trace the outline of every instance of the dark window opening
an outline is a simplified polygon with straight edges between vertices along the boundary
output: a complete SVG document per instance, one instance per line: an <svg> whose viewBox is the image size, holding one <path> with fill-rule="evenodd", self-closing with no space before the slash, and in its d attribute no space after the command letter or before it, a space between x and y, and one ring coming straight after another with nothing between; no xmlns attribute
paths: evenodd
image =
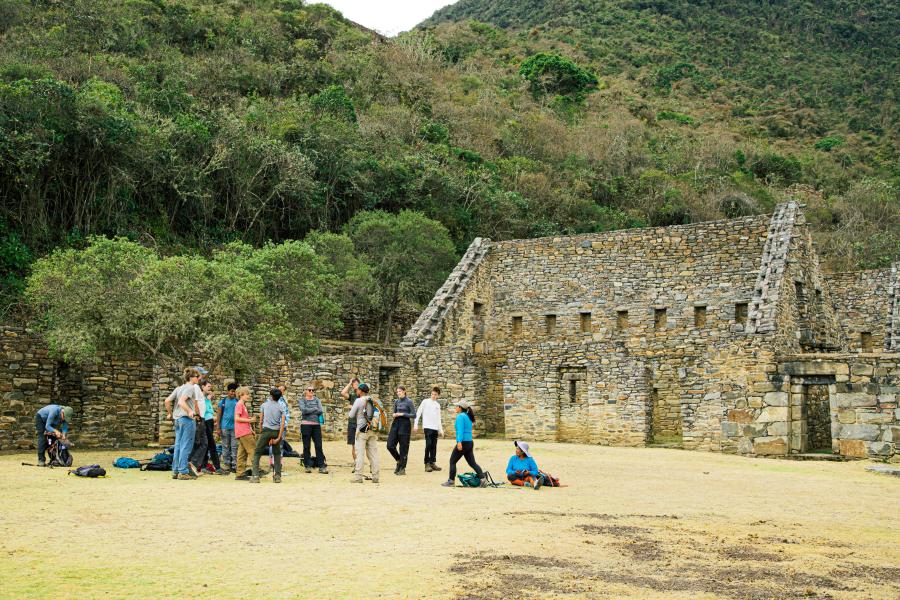
<svg viewBox="0 0 900 600"><path fill-rule="evenodd" d="M617 311L617 329L622 330L629 326L629 315L627 310L623 310L621 311Z"/></svg>
<svg viewBox="0 0 900 600"><path fill-rule="evenodd" d="M523 326L523 317L519 316L514 316L511 323L512 325L512 333L515 337L521 335Z"/></svg>
<svg viewBox="0 0 900 600"><path fill-rule="evenodd" d="M554 335L556 331L557 318L556 315L546 315L545 317L546 335Z"/></svg>
<svg viewBox="0 0 900 600"><path fill-rule="evenodd" d="M748 317L748 303L735 303L735 323L743 325L747 323Z"/></svg>
<svg viewBox="0 0 900 600"><path fill-rule="evenodd" d="M592 314L589 312L581 312L580 315L580 328L582 333L590 333L592 329Z"/></svg>
<svg viewBox="0 0 900 600"><path fill-rule="evenodd" d="M665 329L667 322L667 309L662 308L660 309L654 309L654 329L659 330Z"/></svg>
<svg viewBox="0 0 900 600"><path fill-rule="evenodd" d="M577 382L574 378L569 381L569 395L570 403L574 403L577 402Z"/></svg>
<svg viewBox="0 0 900 600"><path fill-rule="evenodd" d="M705 327L707 322L707 306L694 306L694 326L698 328Z"/></svg>

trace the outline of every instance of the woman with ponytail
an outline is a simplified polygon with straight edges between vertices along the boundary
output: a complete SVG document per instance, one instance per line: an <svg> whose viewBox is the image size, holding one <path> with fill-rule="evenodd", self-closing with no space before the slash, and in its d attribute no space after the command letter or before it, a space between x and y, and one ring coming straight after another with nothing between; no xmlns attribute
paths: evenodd
<svg viewBox="0 0 900 600"><path fill-rule="evenodd" d="M484 486L484 473L475 460L474 454L473 427L475 417L473 408L464 400L455 403L457 414L455 422L456 445L451 454L448 480L441 485L449 488L455 486L456 470L456 465L459 460L464 457L469 465L475 472Z"/></svg>

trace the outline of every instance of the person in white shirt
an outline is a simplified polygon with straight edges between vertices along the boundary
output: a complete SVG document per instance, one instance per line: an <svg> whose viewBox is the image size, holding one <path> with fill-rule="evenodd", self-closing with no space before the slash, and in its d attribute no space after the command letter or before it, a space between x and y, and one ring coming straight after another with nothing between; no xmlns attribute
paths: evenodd
<svg viewBox="0 0 900 600"><path fill-rule="evenodd" d="M441 391L439 387L433 387L430 398L423 400L420 404L416 413L413 432L418 431L419 422L421 418L425 436L425 471L430 472L443 470L436 463L437 442L439 434L442 438L444 434L441 415L441 406L439 402Z"/></svg>

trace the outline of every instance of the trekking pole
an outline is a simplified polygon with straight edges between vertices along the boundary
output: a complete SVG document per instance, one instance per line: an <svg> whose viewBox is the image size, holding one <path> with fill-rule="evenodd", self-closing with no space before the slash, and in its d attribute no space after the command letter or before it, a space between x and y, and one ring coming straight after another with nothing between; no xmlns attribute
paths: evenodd
<svg viewBox="0 0 900 600"><path fill-rule="evenodd" d="M26 462L22 462L21 465L24 466L41 467L42 465L31 463ZM43 466L46 467L46 465Z"/></svg>

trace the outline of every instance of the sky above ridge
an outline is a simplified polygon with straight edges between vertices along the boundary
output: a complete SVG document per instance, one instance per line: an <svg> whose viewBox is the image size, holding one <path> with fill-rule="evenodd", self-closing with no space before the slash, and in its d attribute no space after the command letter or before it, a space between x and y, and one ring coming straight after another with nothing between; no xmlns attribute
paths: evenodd
<svg viewBox="0 0 900 600"><path fill-rule="evenodd" d="M359 24L388 36L392 36L410 29L433 14L438 9L448 5L454 4L456 0L313 0L309 3L324 3L330 5L338 10L347 18Z"/></svg>

